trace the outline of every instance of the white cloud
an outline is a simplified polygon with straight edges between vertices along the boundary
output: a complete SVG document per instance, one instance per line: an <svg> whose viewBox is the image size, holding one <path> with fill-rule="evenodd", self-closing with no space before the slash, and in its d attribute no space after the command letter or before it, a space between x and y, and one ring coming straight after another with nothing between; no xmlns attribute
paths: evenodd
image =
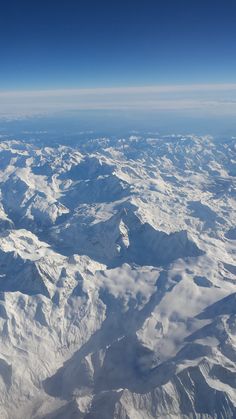
<svg viewBox="0 0 236 419"><path fill-rule="evenodd" d="M165 85L129 87L71 89L45 90L21 91L0 91L0 116L6 116L31 115L61 111L68 110L87 110L118 109L178 111L193 112L215 114L226 114L233 115L236 111L236 84L201 84L197 85Z"/></svg>
<svg viewBox="0 0 236 419"><path fill-rule="evenodd" d="M0 98L5 97L44 97L51 96L55 97L62 96L82 96L93 95L128 94L163 93L172 92L179 92L210 91L223 91L236 90L236 83L234 84L203 84L181 85L158 85L150 86L116 87L91 88L71 89L44 90L22 91L0 91Z"/></svg>

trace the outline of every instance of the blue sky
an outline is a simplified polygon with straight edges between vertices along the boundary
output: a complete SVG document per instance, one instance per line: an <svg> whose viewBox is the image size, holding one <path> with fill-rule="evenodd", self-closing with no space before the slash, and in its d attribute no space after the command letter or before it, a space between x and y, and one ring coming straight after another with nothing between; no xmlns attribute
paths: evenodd
<svg viewBox="0 0 236 419"><path fill-rule="evenodd" d="M0 24L0 90L51 89L120 86L141 86L165 84L232 83L236 82L236 2L232 0L145 0L108 1L54 0L29 1L10 0L1 3Z"/></svg>
<svg viewBox="0 0 236 419"><path fill-rule="evenodd" d="M165 120L167 128L170 120L177 121L181 117L185 127L186 119L204 121L207 127L211 119L213 129L216 121L223 121L225 127L235 127L234 120L236 113L236 0L122 0L118 1L72 0L9 0L1 3L0 16L0 118L7 119L49 115L72 111L103 112L105 122L108 110L112 112L111 121L117 111L121 112L122 118L128 118L133 114L136 121L142 118L147 127L151 116L153 121Z"/></svg>

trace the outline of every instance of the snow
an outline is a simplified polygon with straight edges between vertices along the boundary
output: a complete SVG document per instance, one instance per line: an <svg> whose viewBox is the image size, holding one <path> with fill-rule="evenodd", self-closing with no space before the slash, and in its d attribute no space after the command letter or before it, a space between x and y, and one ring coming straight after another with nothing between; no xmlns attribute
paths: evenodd
<svg viewBox="0 0 236 419"><path fill-rule="evenodd" d="M0 332L1 338L0 361L0 418L50 419L70 418L93 419L118 419L190 418L233 418L236 414L236 308L235 300L236 266L235 222L236 216L235 139L216 141L210 136L205 137L173 135L164 137L148 134L119 139L95 138L78 147L33 145L16 140L0 142Z"/></svg>

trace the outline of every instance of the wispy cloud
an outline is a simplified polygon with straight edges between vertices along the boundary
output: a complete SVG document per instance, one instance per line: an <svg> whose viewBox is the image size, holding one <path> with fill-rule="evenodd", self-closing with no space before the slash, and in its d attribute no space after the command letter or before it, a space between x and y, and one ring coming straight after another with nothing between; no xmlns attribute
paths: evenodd
<svg viewBox="0 0 236 419"><path fill-rule="evenodd" d="M46 90L37 90L15 91L0 91L0 97L30 97L61 96L67 95L72 96L98 95L123 94L139 94L152 93L185 92L189 92L200 91L204 92L209 91L227 91L236 90L236 83L234 84L200 84L178 85L157 85L149 86L115 87L84 88L78 89L68 89Z"/></svg>
<svg viewBox="0 0 236 419"><path fill-rule="evenodd" d="M16 116L25 114L30 115L70 110L85 110L130 109L168 111L203 112L207 112L211 114L232 114L236 112L236 84L195 84L191 85L162 85L150 86L102 88L70 89L46 90L18 91L0 91L0 116Z"/></svg>

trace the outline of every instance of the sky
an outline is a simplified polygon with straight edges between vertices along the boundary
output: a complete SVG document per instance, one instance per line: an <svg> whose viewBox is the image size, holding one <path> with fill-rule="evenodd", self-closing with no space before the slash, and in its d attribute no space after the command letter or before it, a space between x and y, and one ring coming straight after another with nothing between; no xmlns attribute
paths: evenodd
<svg viewBox="0 0 236 419"><path fill-rule="evenodd" d="M9 0L1 3L0 24L0 51L1 55L0 78L0 90L13 89L70 88L166 84L205 83L236 83L236 2L232 0L129 0L111 1L52 0L30 1Z"/></svg>
<svg viewBox="0 0 236 419"><path fill-rule="evenodd" d="M234 113L236 108L236 0L130 0L111 1L52 0L30 1L9 0L1 3L0 18L0 115L6 115L17 112L34 113L73 109L116 109L144 108L170 110L189 110L193 112Z"/></svg>

